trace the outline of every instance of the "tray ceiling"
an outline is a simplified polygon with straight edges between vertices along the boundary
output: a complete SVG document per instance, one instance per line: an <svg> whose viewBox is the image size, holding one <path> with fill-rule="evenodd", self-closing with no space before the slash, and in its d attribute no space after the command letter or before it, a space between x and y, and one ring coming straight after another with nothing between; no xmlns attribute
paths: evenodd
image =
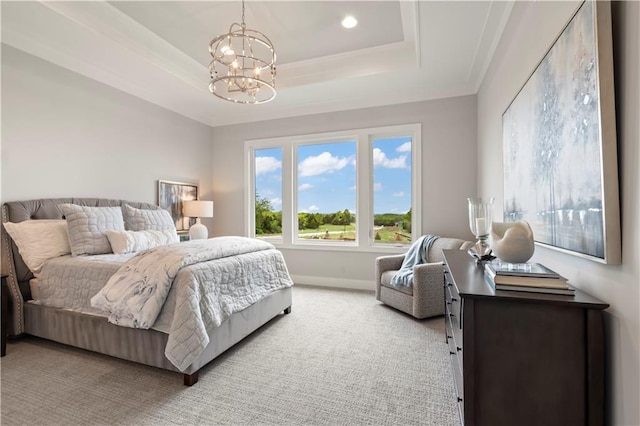
<svg viewBox="0 0 640 426"><path fill-rule="evenodd" d="M2 6L2 42L36 56L206 124L214 126L464 95L476 93L513 6L512 2L496 1L246 1L246 27L262 31L272 40L278 56L277 95L273 101L260 105L236 105L221 100L208 92L208 42L226 31L233 22L241 22L241 3L219 1L5 2ZM359 23L354 29L344 29L339 23L347 13L355 16Z"/></svg>

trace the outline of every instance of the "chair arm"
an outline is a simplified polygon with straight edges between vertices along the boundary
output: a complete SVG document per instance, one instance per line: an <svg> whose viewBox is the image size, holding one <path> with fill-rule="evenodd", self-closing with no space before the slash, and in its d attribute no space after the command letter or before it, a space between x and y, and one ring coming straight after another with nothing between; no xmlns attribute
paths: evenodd
<svg viewBox="0 0 640 426"><path fill-rule="evenodd" d="M381 279L382 274L387 271L400 269L404 260L405 254L396 255L382 256L376 258L375 265L375 290L376 298L379 300L380 293Z"/></svg>
<svg viewBox="0 0 640 426"><path fill-rule="evenodd" d="M444 314L444 267L442 262L432 262L434 263L419 264L414 267L414 271L413 282L414 310L425 311L424 314L430 316Z"/></svg>
<svg viewBox="0 0 640 426"><path fill-rule="evenodd" d="M399 270L401 267L405 257L404 253L397 255L381 256L376 258L376 268L381 274L386 271L393 270Z"/></svg>

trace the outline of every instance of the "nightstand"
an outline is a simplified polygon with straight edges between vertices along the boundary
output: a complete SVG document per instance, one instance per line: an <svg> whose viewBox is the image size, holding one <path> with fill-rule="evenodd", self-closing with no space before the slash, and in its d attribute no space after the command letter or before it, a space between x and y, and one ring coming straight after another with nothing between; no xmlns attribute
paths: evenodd
<svg viewBox="0 0 640 426"><path fill-rule="evenodd" d="M4 357L6 354L6 348L8 333L8 319L9 315L8 310L9 306L8 305L9 293L8 295L7 275L2 275L1 278L1 348L0 357Z"/></svg>

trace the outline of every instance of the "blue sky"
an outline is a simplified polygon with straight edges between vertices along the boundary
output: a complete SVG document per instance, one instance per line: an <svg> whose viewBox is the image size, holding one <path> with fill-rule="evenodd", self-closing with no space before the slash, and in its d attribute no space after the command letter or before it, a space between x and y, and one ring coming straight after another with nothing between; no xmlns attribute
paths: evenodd
<svg viewBox="0 0 640 426"><path fill-rule="evenodd" d="M297 146L298 164L298 212L329 213L349 209L352 213L356 213L356 142L348 142L306 145ZM411 207L411 137L376 139L373 144L374 180L374 213L406 213ZM275 211L282 210L282 148L256 150L256 191L262 197L270 200Z"/></svg>

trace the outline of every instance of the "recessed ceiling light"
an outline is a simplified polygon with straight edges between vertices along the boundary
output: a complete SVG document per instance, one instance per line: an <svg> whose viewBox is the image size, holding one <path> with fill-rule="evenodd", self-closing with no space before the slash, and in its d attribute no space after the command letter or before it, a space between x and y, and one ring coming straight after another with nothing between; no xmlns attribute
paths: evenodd
<svg viewBox="0 0 640 426"><path fill-rule="evenodd" d="M341 23L343 27L349 29L353 28L357 26L358 22L356 18L350 15L348 15L343 19Z"/></svg>

